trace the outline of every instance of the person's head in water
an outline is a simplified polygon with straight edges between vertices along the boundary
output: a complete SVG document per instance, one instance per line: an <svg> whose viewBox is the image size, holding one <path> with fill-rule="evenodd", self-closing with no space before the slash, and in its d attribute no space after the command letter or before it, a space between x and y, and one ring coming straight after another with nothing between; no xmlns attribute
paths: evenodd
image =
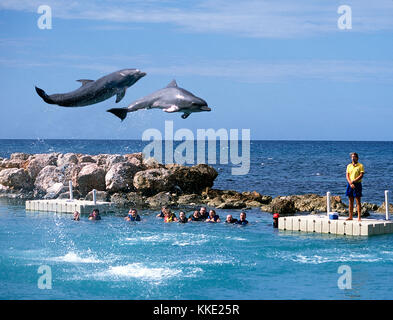
<svg viewBox="0 0 393 320"><path fill-rule="evenodd" d="M92 213L90 214L88 219L91 220L100 220L101 218L99 214L99 210L97 209L93 209Z"/></svg>
<svg viewBox="0 0 393 320"><path fill-rule="evenodd" d="M358 162L359 157L357 153L356 152L352 152L350 155L351 157L352 163L357 164Z"/></svg>
<svg viewBox="0 0 393 320"><path fill-rule="evenodd" d="M240 221L245 221L246 219L246 214L243 210L240 214Z"/></svg>
<svg viewBox="0 0 393 320"><path fill-rule="evenodd" d="M209 212L209 218L213 218L217 215L216 214L215 210L211 209Z"/></svg>
<svg viewBox="0 0 393 320"><path fill-rule="evenodd" d="M193 217L195 218L199 218L200 216L200 212L197 210L196 209L193 213Z"/></svg>
<svg viewBox="0 0 393 320"><path fill-rule="evenodd" d="M77 211L76 210L73 214L73 220L78 221L80 220L80 213Z"/></svg>
<svg viewBox="0 0 393 320"><path fill-rule="evenodd" d="M230 214L229 213L226 217L226 221L227 223L231 223L233 219L232 215Z"/></svg>
<svg viewBox="0 0 393 320"><path fill-rule="evenodd" d="M170 208L166 208L164 212L164 215L167 216L171 216L172 214L172 213Z"/></svg>
<svg viewBox="0 0 393 320"><path fill-rule="evenodd" d="M133 217L136 217L137 215L137 210L133 208L131 209L130 209L128 214Z"/></svg>
<svg viewBox="0 0 393 320"><path fill-rule="evenodd" d="M199 213L200 211L200 214L202 217L206 215L207 210L206 207L201 207Z"/></svg>
<svg viewBox="0 0 393 320"><path fill-rule="evenodd" d="M184 212L182 211L180 211L179 216L180 220L182 220L186 219L186 216Z"/></svg>

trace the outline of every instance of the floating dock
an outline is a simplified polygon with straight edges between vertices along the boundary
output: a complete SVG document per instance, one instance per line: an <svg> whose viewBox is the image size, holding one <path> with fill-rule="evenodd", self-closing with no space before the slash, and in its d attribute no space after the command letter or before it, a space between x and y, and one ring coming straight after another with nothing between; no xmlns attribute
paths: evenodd
<svg viewBox="0 0 393 320"><path fill-rule="evenodd" d="M341 217L337 220L332 220L328 218L326 214L324 215L315 215L279 217L278 222L278 226L279 230L301 231L302 232L331 234L357 236L367 236L383 234L389 234L393 233L393 221L388 220L368 219L364 218L359 222L356 217L350 221L346 221L347 217Z"/></svg>
<svg viewBox="0 0 393 320"><path fill-rule="evenodd" d="M115 208L114 204L110 202L90 201L82 200L60 199L55 199L53 200L32 200L26 201L25 206L26 210L33 211L40 211L62 213L72 213L77 211L81 214L86 214L91 213L93 209L99 209L100 213L113 212Z"/></svg>

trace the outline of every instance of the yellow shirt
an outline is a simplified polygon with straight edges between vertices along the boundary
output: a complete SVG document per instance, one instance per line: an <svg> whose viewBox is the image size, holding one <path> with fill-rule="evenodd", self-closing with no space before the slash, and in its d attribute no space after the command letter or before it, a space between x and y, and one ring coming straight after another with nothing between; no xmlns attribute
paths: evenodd
<svg viewBox="0 0 393 320"><path fill-rule="evenodd" d="M345 172L349 173L350 180L352 181L356 179L362 173L364 173L364 166L360 163L355 164L357 165L353 165L351 162L347 167L347 171ZM361 179L356 182L360 182L363 180Z"/></svg>

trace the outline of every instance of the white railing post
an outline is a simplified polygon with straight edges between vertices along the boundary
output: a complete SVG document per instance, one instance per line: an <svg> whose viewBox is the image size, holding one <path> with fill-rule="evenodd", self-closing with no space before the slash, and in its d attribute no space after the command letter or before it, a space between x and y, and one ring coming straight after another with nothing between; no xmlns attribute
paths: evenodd
<svg viewBox="0 0 393 320"><path fill-rule="evenodd" d="M69 192L70 192L69 196L70 200L73 200L73 190L72 181L69 181Z"/></svg>
<svg viewBox="0 0 393 320"><path fill-rule="evenodd" d="M93 189L93 204L96 205L96 189Z"/></svg>
<svg viewBox="0 0 393 320"><path fill-rule="evenodd" d="M386 220L389 220L389 202L388 195L389 191L387 190L385 190L385 208L386 216Z"/></svg>
<svg viewBox="0 0 393 320"><path fill-rule="evenodd" d="M327 217L329 217L330 209L330 196L331 196L330 192L327 192L326 196L327 200Z"/></svg>

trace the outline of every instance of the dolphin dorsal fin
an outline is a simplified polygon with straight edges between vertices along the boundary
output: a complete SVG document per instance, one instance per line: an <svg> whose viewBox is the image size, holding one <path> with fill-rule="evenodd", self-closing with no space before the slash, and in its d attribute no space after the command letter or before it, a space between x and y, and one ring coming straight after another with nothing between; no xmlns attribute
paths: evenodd
<svg viewBox="0 0 393 320"><path fill-rule="evenodd" d="M87 83L94 82L94 80L84 79L78 79L80 80L75 80L82 83L82 86L86 85Z"/></svg>
<svg viewBox="0 0 393 320"><path fill-rule="evenodd" d="M166 86L167 88L174 87L178 87L178 86L175 79L173 80Z"/></svg>

